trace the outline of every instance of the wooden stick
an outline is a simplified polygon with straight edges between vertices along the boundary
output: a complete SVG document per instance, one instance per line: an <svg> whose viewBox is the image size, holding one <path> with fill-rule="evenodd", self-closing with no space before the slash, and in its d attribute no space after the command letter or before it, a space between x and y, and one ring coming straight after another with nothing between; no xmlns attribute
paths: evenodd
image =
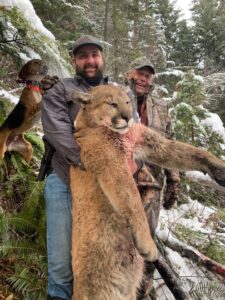
<svg viewBox="0 0 225 300"><path fill-rule="evenodd" d="M190 259L194 262L196 263L200 263L206 267L209 270L213 272L218 274L224 278L225 278L225 266L206 256L194 248L189 246L185 247L185 245L181 243L172 243L172 242L168 240L164 243L172 249L178 252L183 256Z"/></svg>
<svg viewBox="0 0 225 300"><path fill-rule="evenodd" d="M156 243L160 254L159 259L158 259L154 262L153 263L159 273L167 286L175 298L177 300L191 300L189 294L184 291L181 287L182 285L180 281L174 274L169 266L166 262L162 254L162 247L158 239L156 239Z"/></svg>

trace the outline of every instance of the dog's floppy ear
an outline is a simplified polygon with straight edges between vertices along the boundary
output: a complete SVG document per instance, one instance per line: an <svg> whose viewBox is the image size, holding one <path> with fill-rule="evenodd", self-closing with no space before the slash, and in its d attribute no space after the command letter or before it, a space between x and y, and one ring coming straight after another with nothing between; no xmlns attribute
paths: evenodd
<svg viewBox="0 0 225 300"><path fill-rule="evenodd" d="M26 79L27 73L28 75L28 70L30 61L28 61L21 69L18 75L19 78L22 79Z"/></svg>
<svg viewBox="0 0 225 300"><path fill-rule="evenodd" d="M81 92L76 92L72 93L72 101L81 105L81 107L83 107L90 102L90 95L89 93Z"/></svg>

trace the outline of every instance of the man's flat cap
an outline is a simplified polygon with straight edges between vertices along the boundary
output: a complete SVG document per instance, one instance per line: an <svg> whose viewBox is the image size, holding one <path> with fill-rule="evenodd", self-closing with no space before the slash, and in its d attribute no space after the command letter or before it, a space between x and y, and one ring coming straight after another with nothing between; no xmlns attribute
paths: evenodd
<svg viewBox="0 0 225 300"><path fill-rule="evenodd" d="M136 59L130 64L129 69L130 70L134 69L137 70L142 69L140 68L148 67L153 75L154 73L155 75L155 69L153 64L145 57L140 57Z"/></svg>
<svg viewBox="0 0 225 300"><path fill-rule="evenodd" d="M103 49L101 44L99 40L96 38L92 36L89 35L83 36L79 38L79 39L75 41L74 46L72 51L75 56L76 54L81 47L88 45L93 45L99 48L100 51L104 50Z"/></svg>

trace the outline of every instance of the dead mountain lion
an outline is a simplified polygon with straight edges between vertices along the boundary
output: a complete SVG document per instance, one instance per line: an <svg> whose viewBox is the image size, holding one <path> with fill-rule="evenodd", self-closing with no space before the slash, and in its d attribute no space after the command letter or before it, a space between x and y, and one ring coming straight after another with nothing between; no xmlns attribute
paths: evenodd
<svg viewBox="0 0 225 300"><path fill-rule="evenodd" d="M133 179L130 167L134 158L153 163L170 168L178 168L182 170L198 170L206 172L220 184L225 185L225 163L206 151L199 149L187 144L166 139L152 130L140 124L132 124L131 102L125 92L116 86L109 85L93 88L90 94L74 93L74 101L79 101L82 107L76 119L76 130L75 137L81 148L81 159L84 164L86 172L77 167L71 167L71 187L73 199L73 206L72 261L74 276L74 291L73 300L135 300L137 287L139 286L143 272L143 259L150 261L156 259L157 255L156 247L150 235L148 225L137 188Z"/></svg>

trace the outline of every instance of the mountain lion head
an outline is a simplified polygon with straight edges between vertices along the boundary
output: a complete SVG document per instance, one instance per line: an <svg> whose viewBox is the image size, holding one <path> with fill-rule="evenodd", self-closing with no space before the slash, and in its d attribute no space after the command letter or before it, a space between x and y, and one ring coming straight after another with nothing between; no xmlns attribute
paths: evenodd
<svg viewBox="0 0 225 300"><path fill-rule="evenodd" d="M110 130L118 132L122 134L126 133L133 123L132 109L131 102L127 94L120 87L113 85L103 85L92 88L89 93L76 92L72 94L73 101L78 103L81 105L81 109L76 120L76 128L82 127L81 123L85 120L86 125L93 128L95 127L104 126L108 127Z"/></svg>

